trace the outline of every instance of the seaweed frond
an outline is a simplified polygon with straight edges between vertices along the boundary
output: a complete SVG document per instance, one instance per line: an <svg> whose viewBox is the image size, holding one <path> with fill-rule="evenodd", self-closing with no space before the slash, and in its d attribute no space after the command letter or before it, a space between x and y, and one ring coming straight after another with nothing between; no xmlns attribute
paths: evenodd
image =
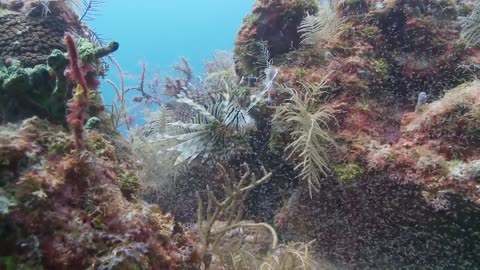
<svg viewBox="0 0 480 270"><path fill-rule="evenodd" d="M327 174L328 169L327 154L327 146L335 142L329 135L328 123L335 119L334 114L334 109L330 106L326 104L318 104L318 100L325 94L327 75L319 84L303 85L303 92L285 86L285 90L291 97L278 107L273 121L279 121L287 125L292 130L291 134L295 140L286 147L286 151L291 152L286 159L293 159L297 160L296 170L300 170L299 177L306 181L309 187L310 195L312 195L312 190L318 191L320 185L320 181L323 175Z"/></svg>
<svg viewBox="0 0 480 270"><path fill-rule="evenodd" d="M59 5L65 7L69 8L68 9L73 11L77 13L77 15L81 13L78 12L82 9L84 2L83 0L50 0L51 2L55 2Z"/></svg>
<svg viewBox="0 0 480 270"><path fill-rule="evenodd" d="M99 33L96 30L91 27L88 27L87 32L89 41L96 46L101 47L99 46L103 46L106 44L104 35Z"/></svg>
<svg viewBox="0 0 480 270"><path fill-rule="evenodd" d="M213 56L212 60L206 60L204 63L205 71L207 75L213 74L221 72L227 72L225 71L231 72L235 72L235 65L233 53L231 51L221 50L217 50L213 55Z"/></svg>
<svg viewBox="0 0 480 270"><path fill-rule="evenodd" d="M333 5L326 3L319 3L319 10L316 15L312 15L308 14L302 21L299 26L298 31L301 35L301 40L300 45L308 47L315 47L325 43L331 42L336 39L341 33L340 29L341 25L345 22L345 18L339 17L335 12Z"/></svg>
<svg viewBox="0 0 480 270"><path fill-rule="evenodd" d="M51 14L50 5L49 7L51 0L38 0L37 3L38 5L41 9L42 10L41 15L42 17L46 17L50 12Z"/></svg>
<svg viewBox="0 0 480 270"><path fill-rule="evenodd" d="M50 13L53 11L60 12L71 12L75 13L78 17L78 22L83 22L88 20L92 20L94 17L98 15L98 11L100 7L104 2L103 0L36 0L36 7L40 8L42 17L46 17ZM51 5L55 5L55 9L51 9Z"/></svg>

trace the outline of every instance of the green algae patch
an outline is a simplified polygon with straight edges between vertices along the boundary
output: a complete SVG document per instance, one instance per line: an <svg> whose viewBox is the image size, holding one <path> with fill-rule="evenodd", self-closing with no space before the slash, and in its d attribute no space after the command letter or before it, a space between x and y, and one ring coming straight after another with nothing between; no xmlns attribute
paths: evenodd
<svg viewBox="0 0 480 270"><path fill-rule="evenodd" d="M364 173L364 169L363 169L358 165L354 163L349 163L347 164L343 164L334 166L334 170L338 178L341 182L347 182L355 179Z"/></svg>
<svg viewBox="0 0 480 270"><path fill-rule="evenodd" d="M118 185L124 196L128 198L132 198L132 196L138 192L141 187L140 181L138 177L132 172L129 172L119 177L118 181Z"/></svg>

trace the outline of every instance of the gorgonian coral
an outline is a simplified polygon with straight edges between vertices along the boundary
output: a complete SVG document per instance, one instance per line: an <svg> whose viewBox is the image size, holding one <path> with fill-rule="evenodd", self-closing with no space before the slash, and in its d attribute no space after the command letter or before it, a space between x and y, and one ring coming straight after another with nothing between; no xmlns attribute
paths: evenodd
<svg viewBox="0 0 480 270"><path fill-rule="evenodd" d="M88 95L88 88L84 73L79 58L77 47L73 38L69 33L65 37L65 42L67 47L69 58L69 70L68 72L69 78L77 83L77 86L73 98L68 104L70 111L66 118L67 122L72 130L73 131L74 139L77 150L81 150L84 148L83 135L83 125L86 118L89 100Z"/></svg>

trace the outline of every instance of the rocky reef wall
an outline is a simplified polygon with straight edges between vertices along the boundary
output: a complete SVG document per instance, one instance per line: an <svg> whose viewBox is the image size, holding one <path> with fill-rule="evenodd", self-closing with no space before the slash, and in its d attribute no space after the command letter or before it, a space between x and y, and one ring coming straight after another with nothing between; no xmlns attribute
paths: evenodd
<svg viewBox="0 0 480 270"><path fill-rule="evenodd" d="M478 47L469 45L462 37L461 21L472 12L471 2L457 3L453 1L334 1L333 34L325 31L315 39L316 43L304 45L300 33L294 35L300 42L288 50L278 51L271 47L273 65L280 66L278 82L303 92L306 85L328 81L328 103L337 108L336 123L331 125L335 145L331 151L330 172L326 175L318 192L310 196L306 187L295 191L276 216L277 228L285 238L316 239L316 248L320 255L331 259L343 269L429 269L476 268L480 263L476 255L480 247L479 226L478 130L478 82L474 82L476 74L470 69L479 63ZM253 22L244 22L236 40L267 41L269 36L258 30L262 18L271 14L265 9L261 15L256 8L247 19L254 18ZM259 52L253 52L247 57L237 48L235 56L255 67ZM240 74L246 74L245 69L240 65ZM285 102L280 95L277 103ZM283 36L284 41L294 39ZM260 0L254 6L262 5Z"/></svg>

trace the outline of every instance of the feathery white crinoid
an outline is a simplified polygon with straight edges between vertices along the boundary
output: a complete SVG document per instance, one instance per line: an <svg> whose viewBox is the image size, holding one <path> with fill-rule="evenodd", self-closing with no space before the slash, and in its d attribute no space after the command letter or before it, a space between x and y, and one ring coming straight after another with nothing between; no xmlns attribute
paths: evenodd
<svg viewBox="0 0 480 270"><path fill-rule="evenodd" d="M469 46L474 46L479 44L480 42L480 3L477 3L474 7L472 12L469 16L464 18L462 24L462 29L460 34L462 39L463 39L467 42Z"/></svg>
<svg viewBox="0 0 480 270"><path fill-rule="evenodd" d="M285 87L285 91L290 94L290 98L285 102L277 107L277 111L274 120L285 124L292 130L291 134L294 140L285 148L289 153L287 159L292 159L296 161L295 170L300 170L299 177L308 183L311 196L313 190L318 191L321 179L328 172L327 150L327 146L333 143L333 139L329 136L328 123L334 119L334 110L331 106L324 104L319 104L318 101L325 92L327 75L325 76L321 83L309 85L303 85L303 89L302 93L292 88Z"/></svg>
<svg viewBox="0 0 480 270"><path fill-rule="evenodd" d="M341 26L345 21L345 19L336 14L333 5L330 3L325 3L319 2L319 10L317 14L313 15L308 14L302 21L299 26L298 31L301 35L301 40L300 45L307 47L315 47L321 45L319 44L330 42L336 39L341 32L339 31Z"/></svg>

